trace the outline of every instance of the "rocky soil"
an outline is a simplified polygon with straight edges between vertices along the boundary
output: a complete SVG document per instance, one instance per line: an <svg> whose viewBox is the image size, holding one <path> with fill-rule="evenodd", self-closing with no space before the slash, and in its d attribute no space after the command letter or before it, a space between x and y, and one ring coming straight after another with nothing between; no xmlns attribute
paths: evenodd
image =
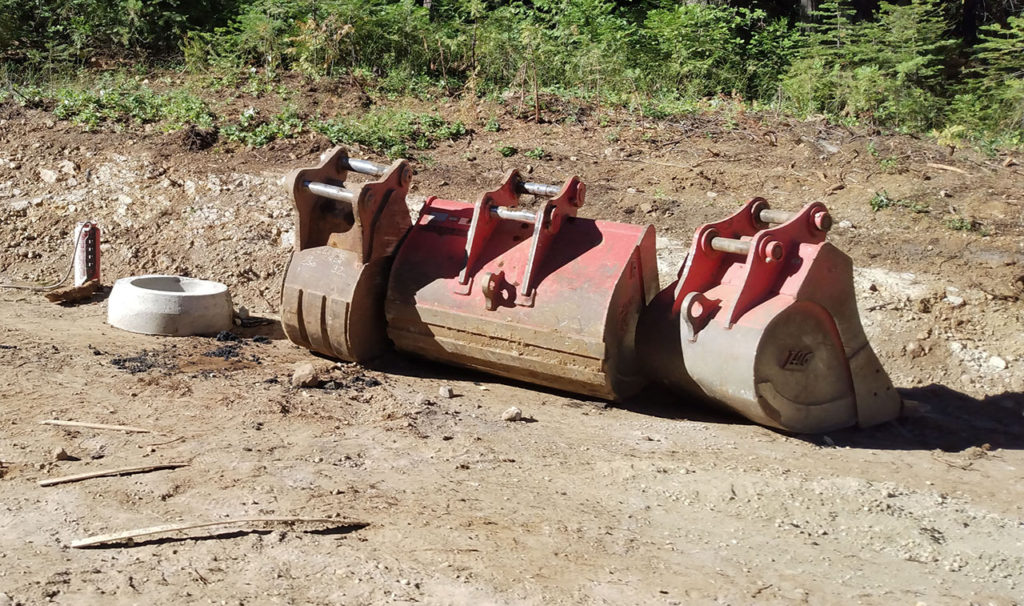
<svg viewBox="0 0 1024 606"><path fill-rule="evenodd" d="M416 163L412 209L429 195L472 200L514 166L550 183L578 173L589 186L583 215L657 226L663 282L675 275L696 226L729 214L756 194L787 210L820 198L837 221L829 239L854 258L861 317L875 349L905 398L920 403L917 414L879 427L814 436L785 435L653 390L615 406L390 354L367 368L317 358L284 340L277 320L280 283L294 235L291 203L278 183L289 169L313 165L329 143L314 135L250 150L224 145L190 152L175 134L103 131L91 134L42 112L0 105L0 283L50 283L64 275L74 223L94 218L103 228L103 282L141 273L174 273L228 283L235 303L266 322L237 327L234 340L157 338L121 332L106 325L103 295L79 306L58 306L27 290L0 289L0 604L361 603L501 604L600 603L1020 604L1024 592L1024 159L942 148L927 141L807 122L732 117L639 124L625 117L531 124L502 115L503 132L485 132L483 122L501 107L448 104L439 111L474 128L473 136L426 152ZM70 549L72 539L162 524L224 520L242 516L298 516L336 519L336 524L252 523L160 535L91 550ZM149 463L188 463L187 467L40 488L39 479ZM153 434L39 425L45 418L140 426ZM498 154L499 144L546 151L541 160ZM294 371L313 363L307 386L292 386ZM880 192L893 204L875 212L870 202ZM505 420L510 406L520 408L522 420Z"/></svg>

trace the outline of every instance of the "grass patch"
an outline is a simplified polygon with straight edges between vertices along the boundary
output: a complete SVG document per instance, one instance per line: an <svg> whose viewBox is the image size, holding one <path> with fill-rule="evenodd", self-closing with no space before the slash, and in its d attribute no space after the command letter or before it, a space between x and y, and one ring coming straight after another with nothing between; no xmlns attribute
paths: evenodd
<svg viewBox="0 0 1024 606"><path fill-rule="evenodd" d="M885 209L894 208L906 209L916 214L927 213L931 211L928 205L908 200L893 197L889 195L887 191L883 190L879 192L876 192L869 202L871 209L875 212Z"/></svg>
<svg viewBox="0 0 1024 606"><path fill-rule="evenodd" d="M204 101L186 90L180 89L164 93L158 93L148 86L133 80L121 80L102 84L96 88L87 89L67 87L55 90L55 106L53 112L56 117L82 125L88 130L93 130L103 124L134 125L161 123L166 131L177 130L188 124L210 129L214 124L216 118Z"/></svg>
<svg viewBox="0 0 1024 606"><path fill-rule="evenodd" d="M406 156L411 149L428 149L445 140L455 141L467 135L469 131L461 121L447 122L438 115L382 109L371 111L358 117L343 117L312 122L311 128L323 134L334 144L359 144L392 158Z"/></svg>

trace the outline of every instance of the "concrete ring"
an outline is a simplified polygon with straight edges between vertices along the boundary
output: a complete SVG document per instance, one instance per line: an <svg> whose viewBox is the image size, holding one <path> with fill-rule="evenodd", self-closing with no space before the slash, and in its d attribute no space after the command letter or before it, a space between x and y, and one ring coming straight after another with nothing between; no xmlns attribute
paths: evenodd
<svg viewBox="0 0 1024 606"><path fill-rule="evenodd" d="M123 278L116 281L109 296L107 322L112 326L128 331L147 334L172 336L211 335L231 328L233 320L233 306L226 286L222 283L179 276L161 275L146 275Z"/></svg>

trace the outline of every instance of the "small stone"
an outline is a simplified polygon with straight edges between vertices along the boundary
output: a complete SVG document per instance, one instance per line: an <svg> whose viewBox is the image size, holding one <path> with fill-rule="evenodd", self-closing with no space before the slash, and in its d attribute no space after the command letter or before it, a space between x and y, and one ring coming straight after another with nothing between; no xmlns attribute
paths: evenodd
<svg viewBox="0 0 1024 606"><path fill-rule="evenodd" d="M236 313L237 317L244 320L250 318L250 313L248 309L244 306L240 306Z"/></svg>
<svg viewBox="0 0 1024 606"><path fill-rule="evenodd" d="M633 187L630 187L626 189L627 193L634 194L638 193L638 192L637 188Z"/></svg>
<svg viewBox="0 0 1024 606"><path fill-rule="evenodd" d="M532 174L534 171L534 167L535 166L527 164L525 168L525 172L528 174Z"/></svg>
<svg viewBox="0 0 1024 606"><path fill-rule="evenodd" d="M1008 365L1005 359L1001 357L997 356L991 356L988 361L988 365L1000 371L1006 369Z"/></svg>
<svg viewBox="0 0 1024 606"><path fill-rule="evenodd" d="M48 184L53 184L57 181L58 177L58 172L48 169L39 169L39 176L42 181Z"/></svg>
<svg viewBox="0 0 1024 606"><path fill-rule="evenodd" d="M25 212L30 208L31 204L29 200L17 200L9 203L8 207L11 212L16 214L20 214L20 216L24 216Z"/></svg>
<svg viewBox="0 0 1024 606"><path fill-rule="evenodd" d="M719 194L713 191L709 191L705 193L708 198L716 198L718 195Z"/></svg>
<svg viewBox="0 0 1024 606"><path fill-rule="evenodd" d="M639 210L644 213L649 213L653 211L653 207L652 203L648 202L642 202L638 207Z"/></svg>
<svg viewBox="0 0 1024 606"><path fill-rule="evenodd" d="M314 365L308 362L297 365L291 379L291 385L298 388L305 387L316 387L319 383L319 377Z"/></svg>
<svg viewBox="0 0 1024 606"><path fill-rule="evenodd" d="M944 189L939 191L939 197L944 198L949 198L953 196L946 190Z"/></svg>
<svg viewBox="0 0 1024 606"><path fill-rule="evenodd" d="M502 413L501 417L503 421L514 422L522 420L522 412L519 408L515 407L510 407Z"/></svg>
<svg viewBox="0 0 1024 606"><path fill-rule="evenodd" d="M77 171L78 167L73 161L65 159L58 164L58 169L63 173L70 175L74 175Z"/></svg>
<svg viewBox="0 0 1024 606"><path fill-rule="evenodd" d="M954 295L946 295L945 301L953 307L957 308L961 307L965 305L965 299L962 297Z"/></svg>
<svg viewBox="0 0 1024 606"><path fill-rule="evenodd" d="M842 229L849 229L853 228L853 224L851 221L847 220L843 220L838 223L838 227Z"/></svg>
<svg viewBox="0 0 1024 606"><path fill-rule="evenodd" d="M574 162L578 161L578 157L576 156L571 156L570 155L569 160Z"/></svg>
<svg viewBox="0 0 1024 606"><path fill-rule="evenodd" d="M52 450L51 455L52 460L57 461L69 461L74 459L70 456L63 447L57 447Z"/></svg>
<svg viewBox="0 0 1024 606"><path fill-rule="evenodd" d="M924 355L924 350L920 343L916 341L912 341L905 346L904 351L909 357L913 359L918 358Z"/></svg>
<svg viewBox="0 0 1024 606"><path fill-rule="evenodd" d="M442 385L439 389L439 393L440 397L445 398L453 398L454 394L453 390L450 386L446 385Z"/></svg>

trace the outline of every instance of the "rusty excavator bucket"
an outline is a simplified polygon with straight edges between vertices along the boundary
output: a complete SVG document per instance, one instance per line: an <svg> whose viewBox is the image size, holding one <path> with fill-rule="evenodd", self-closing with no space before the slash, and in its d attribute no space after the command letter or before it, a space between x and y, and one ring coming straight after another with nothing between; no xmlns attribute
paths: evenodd
<svg viewBox="0 0 1024 606"><path fill-rule="evenodd" d="M387 348L383 304L392 256L411 223L405 200L413 174L407 161L397 161L389 167L349 158L343 148L337 148L324 155L318 167L293 171L285 180L297 210L295 249L286 270L282 291L281 320L285 334L294 343L331 357L358 362L371 359ZM363 184L356 190L345 188L346 176L351 171L379 178Z"/></svg>
<svg viewBox="0 0 1024 606"><path fill-rule="evenodd" d="M405 202L412 175L407 161L397 161L389 167L350 158L340 147L327 153L318 167L292 172L287 181L298 211L295 248L284 279L281 314L285 333L295 343L332 357L361 363L388 348L555 388L614 400L628 397L655 381L683 395L698 395L762 424L791 432L814 433L853 425L870 426L900 415L902 402L868 343L855 304L851 259L824 240L832 220L822 203L809 204L797 214L774 210L757 197L728 219L700 227L677 280L663 290L658 285L654 227L585 219L576 215L585 202L586 186L575 176L559 186L528 182L511 170L494 190L482 193L474 203L429 197L413 223ZM357 187L345 184L349 171L376 178ZM543 200L535 210L518 209L523 194Z"/></svg>

